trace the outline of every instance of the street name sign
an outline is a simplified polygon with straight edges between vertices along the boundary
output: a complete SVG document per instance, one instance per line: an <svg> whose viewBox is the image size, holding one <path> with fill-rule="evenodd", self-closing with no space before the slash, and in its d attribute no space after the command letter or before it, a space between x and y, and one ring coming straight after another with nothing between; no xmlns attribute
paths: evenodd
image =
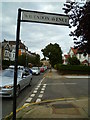
<svg viewBox="0 0 90 120"><path fill-rule="evenodd" d="M22 10L22 21L27 22L34 22L43 23L50 24L63 25L67 25L65 26L69 25L69 16L67 15L60 14L50 13L42 12L34 11L30 11Z"/></svg>
<svg viewBox="0 0 90 120"><path fill-rule="evenodd" d="M14 76L14 83L13 98L13 120L16 120L16 99L17 83L17 76L18 60L18 54L19 48L20 32L20 22L31 22L42 23L51 24L60 25L64 25L68 26L69 24L69 16L61 14L49 13L34 11L27 10L23 10L19 8L18 11L17 27L16 38L16 48L15 57L15 61ZM21 18L22 16L22 20Z"/></svg>

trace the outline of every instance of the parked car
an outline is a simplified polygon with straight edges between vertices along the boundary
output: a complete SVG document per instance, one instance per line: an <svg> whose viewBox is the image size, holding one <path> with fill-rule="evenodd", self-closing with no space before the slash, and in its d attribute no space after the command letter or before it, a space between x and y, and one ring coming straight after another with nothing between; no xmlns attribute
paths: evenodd
<svg viewBox="0 0 90 120"><path fill-rule="evenodd" d="M0 76L0 79L2 79L2 82L0 84L0 96L5 97L13 97L13 93L14 83L14 69L5 69ZM25 88L27 85L31 85L32 77L31 73L30 75L29 72L24 72L26 71L20 70L18 68L17 77L17 90L16 95L18 96L21 90Z"/></svg>
<svg viewBox="0 0 90 120"><path fill-rule="evenodd" d="M40 72L44 73L43 72L45 71L44 68L45 67L40 67Z"/></svg>
<svg viewBox="0 0 90 120"><path fill-rule="evenodd" d="M24 66L22 66L18 65L18 69L24 70ZM14 65L10 65L9 67L10 69L14 69Z"/></svg>
<svg viewBox="0 0 90 120"><path fill-rule="evenodd" d="M39 73L40 75L40 68L38 67L32 67L31 71L32 69L32 74L38 75Z"/></svg>

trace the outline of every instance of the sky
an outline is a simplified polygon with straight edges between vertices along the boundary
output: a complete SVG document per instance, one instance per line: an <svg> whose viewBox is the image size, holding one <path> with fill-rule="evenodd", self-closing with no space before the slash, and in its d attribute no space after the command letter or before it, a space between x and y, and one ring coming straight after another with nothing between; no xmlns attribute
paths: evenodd
<svg viewBox="0 0 90 120"><path fill-rule="evenodd" d="M74 47L73 38L69 36L69 34L71 30L68 26L60 25L46 24L38 23L34 23L30 22L28 23L21 23L20 32L20 38L22 42L26 45L31 52L35 52L40 55L41 58L43 58L43 56L41 50L42 49L46 46L51 43L53 44L55 43L59 44L60 47L63 52L63 54L67 54L69 51L70 47ZM64 12L62 9L64 6L65 0L61 0L61 1L56 0L56 2L52 0L54 2L47 2L47 0L46 1L46 2L43 0L37 1L37 2L33 0L32 1L26 0L22 0L22 2L15 0L17 1L11 2L6 0L6 2L4 1L0 3L2 15L0 15L0 22L3 22L0 24L0 28L2 32L2 37L0 37L0 39L3 41L5 39L9 41L12 40L16 40L16 36L17 20L18 8L24 9L27 10L31 10L45 12L61 14L64 14Z"/></svg>

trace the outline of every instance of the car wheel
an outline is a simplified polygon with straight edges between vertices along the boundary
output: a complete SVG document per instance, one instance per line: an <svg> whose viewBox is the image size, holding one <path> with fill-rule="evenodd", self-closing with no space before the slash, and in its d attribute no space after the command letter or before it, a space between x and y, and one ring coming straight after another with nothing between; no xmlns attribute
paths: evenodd
<svg viewBox="0 0 90 120"><path fill-rule="evenodd" d="M16 95L18 98L20 91L20 86L17 86L17 90Z"/></svg>

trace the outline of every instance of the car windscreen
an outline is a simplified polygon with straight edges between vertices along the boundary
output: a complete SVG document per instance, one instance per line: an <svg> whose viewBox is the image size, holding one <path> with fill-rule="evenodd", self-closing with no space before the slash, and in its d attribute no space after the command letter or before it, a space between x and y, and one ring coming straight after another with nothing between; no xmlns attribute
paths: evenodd
<svg viewBox="0 0 90 120"><path fill-rule="evenodd" d="M32 70L38 70L38 67L33 67Z"/></svg>
<svg viewBox="0 0 90 120"><path fill-rule="evenodd" d="M14 77L14 70L12 69L7 69L2 72L2 76L9 77ZM21 74L21 71L18 70L18 76L22 75Z"/></svg>

